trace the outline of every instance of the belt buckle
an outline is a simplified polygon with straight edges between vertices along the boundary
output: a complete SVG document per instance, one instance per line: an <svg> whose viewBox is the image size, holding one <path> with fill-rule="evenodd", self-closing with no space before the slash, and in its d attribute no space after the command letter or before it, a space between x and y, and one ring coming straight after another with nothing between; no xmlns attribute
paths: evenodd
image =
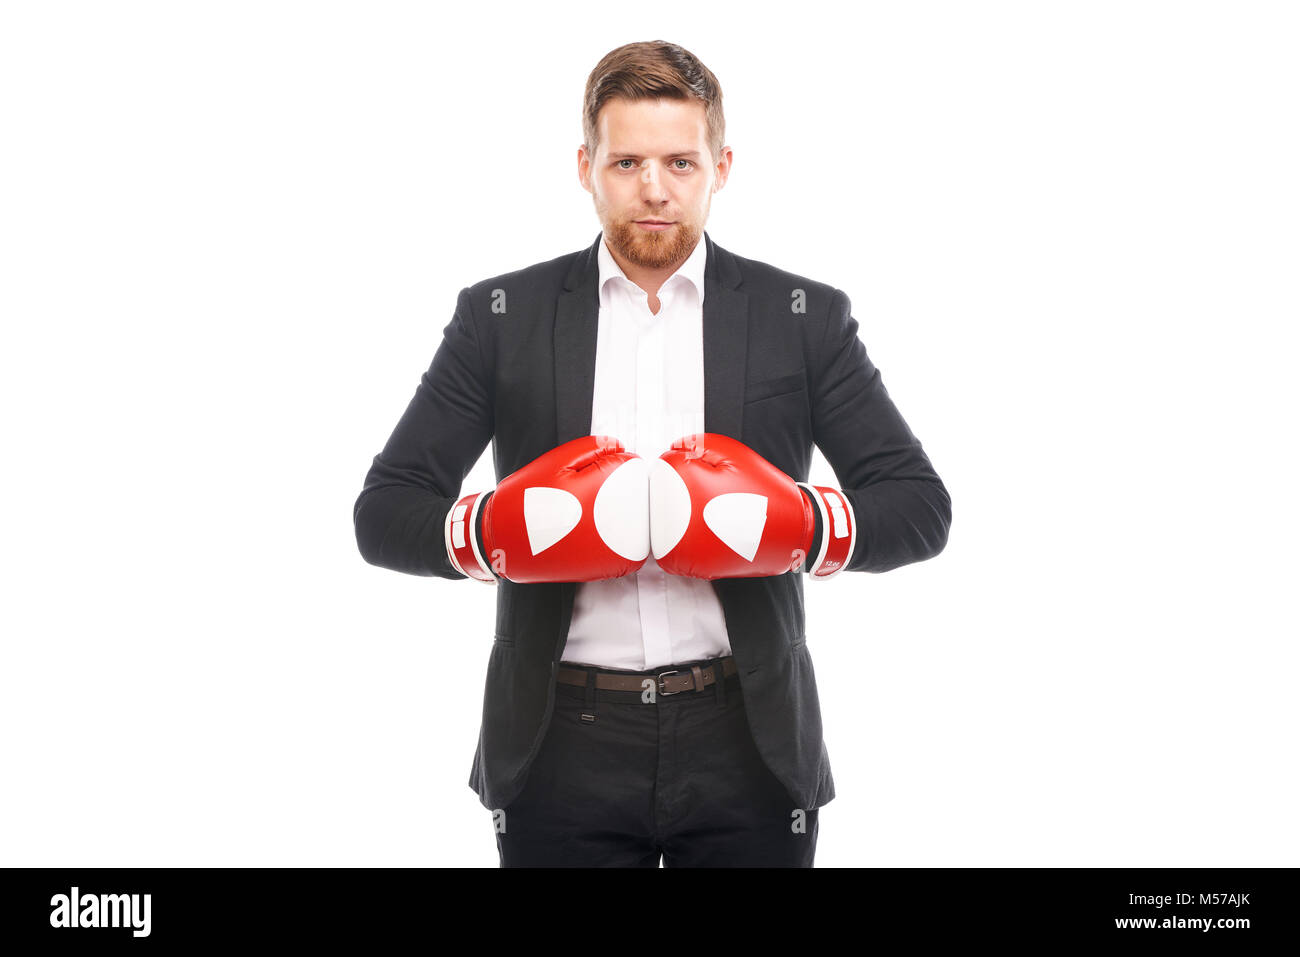
<svg viewBox="0 0 1300 957"><path fill-rule="evenodd" d="M668 675L680 674L684 672L678 670L670 670L657 674L658 693L661 695L669 695L683 693L680 691L670 691L664 690L663 683L663 678ZM689 689L681 689L684 691Z"/></svg>

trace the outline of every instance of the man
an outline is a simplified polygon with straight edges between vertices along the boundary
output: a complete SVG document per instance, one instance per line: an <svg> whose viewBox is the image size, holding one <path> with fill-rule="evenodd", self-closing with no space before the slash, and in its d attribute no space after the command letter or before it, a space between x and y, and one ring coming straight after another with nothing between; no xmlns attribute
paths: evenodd
<svg viewBox="0 0 1300 957"><path fill-rule="evenodd" d="M858 336L847 295L834 287L728 253L703 231L712 198L730 171L719 83L693 55L672 43L627 44L606 55L588 77L578 171L603 227L592 247L467 287L408 408L370 470L354 510L358 546L367 562L411 574L476 579L497 588L495 639L488 663L481 731L469 782L493 817L502 866L724 866L812 866L817 836L817 809L835 797L803 616L803 576L826 580L845 570L879 572L933 557L947 544L950 496L887 393ZM461 483L491 439L498 486L461 495ZM809 486L807 477L814 443L835 471L839 488Z"/></svg>

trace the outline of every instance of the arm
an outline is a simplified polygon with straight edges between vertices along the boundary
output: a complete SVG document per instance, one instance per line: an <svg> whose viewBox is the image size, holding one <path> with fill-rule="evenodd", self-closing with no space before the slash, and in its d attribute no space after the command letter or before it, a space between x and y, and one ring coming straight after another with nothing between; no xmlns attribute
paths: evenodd
<svg viewBox="0 0 1300 957"><path fill-rule="evenodd" d="M458 496L463 482L494 433L492 378L484 362L467 288L461 290L455 314L443 333L443 339L409 404L382 451L374 459L354 508L354 525L359 550L367 563L409 574L457 579L467 577L450 562L445 543L445 519Z"/></svg>
<svg viewBox="0 0 1300 957"><path fill-rule="evenodd" d="M846 571L881 572L936 556L946 545L951 518L950 496L918 441L891 400L857 333L859 323L852 317L849 297L837 288L832 297L829 314L819 350L811 412L815 442L833 468L843 494L852 507L857 536Z"/></svg>

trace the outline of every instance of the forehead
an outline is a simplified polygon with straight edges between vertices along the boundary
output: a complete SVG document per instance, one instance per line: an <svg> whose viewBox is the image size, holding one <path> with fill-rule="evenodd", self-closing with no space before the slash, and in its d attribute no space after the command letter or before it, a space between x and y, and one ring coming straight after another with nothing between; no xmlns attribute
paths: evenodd
<svg viewBox="0 0 1300 957"><path fill-rule="evenodd" d="M697 100L654 99L633 101L625 98L613 98L603 105L597 119L599 150L605 154L672 155L707 148L707 119L705 105Z"/></svg>

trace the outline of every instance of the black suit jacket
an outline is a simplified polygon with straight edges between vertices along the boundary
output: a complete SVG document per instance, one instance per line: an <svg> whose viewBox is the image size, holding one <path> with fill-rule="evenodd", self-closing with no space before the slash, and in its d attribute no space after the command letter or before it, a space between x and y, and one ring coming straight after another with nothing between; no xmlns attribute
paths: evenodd
<svg viewBox="0 0 1300 957"><path fill-rule="evenodd" d="M807 481L813 445L821 449L854 511L859 533L847 572L880 572L932 557L945 547L951 515L949 494L893 402L858 336L847 295L829 285L734 255L703 233L707 248L703 318L705 431L734 436L797 481ZM599 306L597 239L589 248L465 287L432 362L383 450L375 457L353 511L360 554L371 564L415 575L464 578L449 562L444 545L444 517L461 493L462 482L491 439L497 481L561 443L590 434ZM791 795L792 807L811 809L831 801L835 791L825 746L812 660L806 644L803 573L715 581L757 749ZM517 796L550 722L556 669L565 647L576 583L517 584L502 580L497 587L494 639L488 663L481 729L469 782L488 809L504 808ZM853 588L852 576L841 575L814 588Z"/></svg>

